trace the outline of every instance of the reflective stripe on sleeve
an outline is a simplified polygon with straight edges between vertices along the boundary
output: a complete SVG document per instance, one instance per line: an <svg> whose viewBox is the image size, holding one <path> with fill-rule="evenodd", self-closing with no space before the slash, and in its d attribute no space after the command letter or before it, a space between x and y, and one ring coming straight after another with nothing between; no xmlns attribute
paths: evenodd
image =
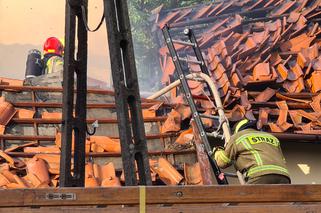
<svg viewBox="0 0 321 213"><path fill-rule="evenodd" d="M218 156L224 163L229 164L231 161L231 159L230 159L226 156L224 151L222 150L218 150L217 153L218 151Z"/></svg>

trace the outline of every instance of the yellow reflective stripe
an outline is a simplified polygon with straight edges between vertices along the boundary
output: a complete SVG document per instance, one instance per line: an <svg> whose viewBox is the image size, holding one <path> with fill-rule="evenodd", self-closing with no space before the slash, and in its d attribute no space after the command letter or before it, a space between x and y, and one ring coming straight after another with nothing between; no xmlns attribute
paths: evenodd
<svg viewBox="0 0 321 213"><path fill-rule="evenodd" d="M246 134L245 134L240 137L236 140L236 144L238 144L242 142L243 140L249 136L253 135L254 134L256 133L248 133Z"/></svg>
<svg viewBox="0 0 321 213"><path fill-rule="evenodd" d="M246 139L242 141L242 143L247 150L250 151L255 158L256 159L256 163L259 165L263 165L263 162L259 154L250 144L251 143L248 143Z"/></svg>
<svg viewBox="0 0 321 213"><path fill-rule="evenodd" d="M55 53L55 49L49 49L45 52L50 53Z"/></svg>
<svg viewBox="0 0 321 213"><path fill-rule="evenodd" d="M270 134L260 133L249 133L245 134L240 137L236 140L236 144L238 144L242 142L242 140L243 140L248 137L258 136L267 137L271 137L271 136ZM279 140L277 138L273 136L273 139Z"/></svg>
<svg viewBox="0 0 321 213"><path fill-rule="evenodd" d="M47 62L46 67L46 72L48 73L52 73L53 61L49 59Z"/></svg>
<svg viewBox="0 0 321 213"><path fill-rule="evenodd" d="M232 161L224 154L226 153L222 150L220 150L219 152L218 150L218 155L223 162L227 164L228 164Z"/></svg>
<svg viewBox="0 0 321 213"><path fill-rule="evenodd" d="M246 174L249 176L253 175L254 173L266 171L271 170L275 170L285 173L289 175L289 173L287 169L280 166L272 165L262 165L260 166L254 167L249 169L248 173Z"/></svg>
<svg viewBox="0 0 321 213"><path fill-rule="evenodd" d="M245 120L240 121L237 125L235 129L234 134L237 133L242 126L249 122L247 119L243 119Z"/></svg>

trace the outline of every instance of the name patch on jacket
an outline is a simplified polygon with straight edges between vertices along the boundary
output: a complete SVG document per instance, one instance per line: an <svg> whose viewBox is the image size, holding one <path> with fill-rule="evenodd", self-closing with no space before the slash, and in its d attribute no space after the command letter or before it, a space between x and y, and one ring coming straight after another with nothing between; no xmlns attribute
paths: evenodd
<svg viewBox="0 0 321 213"><path fill-rule="evenodd" d="M264 142L262 143L267 143L277 147L280 145L278 139L274 137L262 135L260 136L249 136L248 138L251 144L258 144Z"/></svg>

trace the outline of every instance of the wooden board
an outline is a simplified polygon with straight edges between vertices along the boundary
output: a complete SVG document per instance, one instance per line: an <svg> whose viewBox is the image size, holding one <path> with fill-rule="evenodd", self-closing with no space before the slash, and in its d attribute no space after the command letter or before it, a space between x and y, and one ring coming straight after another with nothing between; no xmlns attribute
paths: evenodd
<svg viewBox="0 0 321 213"><path fill-rule="evenodd" d="M250 185L246 186L165 186L160 186L146 187L146 204L161 204L165 205L174 204L200 204L205 203L209 204L222 203L258 203L275 202L275 204L285 202L321 202L321 185ZM126 205L131 204L138 205L140 192L144 188L140 187L123 187L119 188L71 188L49 189L30 189L0 190L0 207L54 206L104 205ZM53 193L71 193L74 198L69 200L53 199L47 198L53 195Z"/></svg>
<svg viewBox="0 0 321 213"><path fill-rule="evenodd" d="M280 212L285 213L298 213L305 212L314 213L321 212L321 204L289 203L284 204L267 204L249 205L251 204L243 205L230 205L196 204L172 205L167 206L157 205L150 205L146 206L146 212L157 213L175 213L179 212L186 213L193 213L197 212L206 213L220 212L229 213L248 213L271 212L276 213ZM78 206L66 207L64 206L50 207L32 208L28 207L6 208L0 208L0 212L21 213L38 213L42 212L51 213L67 213L74 212L85 213L89 212L94 213L113 213L118 212L135 213L139 212L139 206L125 206L113 205L111 206Z"/></svg>

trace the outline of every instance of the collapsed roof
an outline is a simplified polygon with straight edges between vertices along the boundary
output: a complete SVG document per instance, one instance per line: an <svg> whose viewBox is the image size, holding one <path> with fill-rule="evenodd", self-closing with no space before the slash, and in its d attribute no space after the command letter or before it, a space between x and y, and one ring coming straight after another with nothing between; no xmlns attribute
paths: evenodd
<svg viewBox="0 0 321 213"><path fill-rule="evenodd" d="M257 128L274 133L282 138L289 139L298 134L303 135L302 140L318 140L317 135L321 134L321 109L320 102L321 58L319 54L321 29L318 22L320 18L320 0L299 0L295 1L279 0L248 0L244 1L222 1L190 7L165 10L160 7L155 10L154 21L155 34L159 40L164 40L161 36L161 30L167 23L171 28L173 37L177 40L184 40L183 28L192 28L196 36L212 79L218 88L228 119L233 122L246 118L252 120L257 120ZM175 75L175 68L166 45L162 42L159 52L160 58L160 65L163 72L162 82L165 86L177 79ZM216 114L215 106L209 102L203 83L190 81L189 86L200 107L208 113ZM175 44L175 48L180 56L194 60L191 47ZM178 89L171 92L172 102L183 102L182 94ZM184 64L192 72L201 72L200 66L192 64Z"/></svg>

